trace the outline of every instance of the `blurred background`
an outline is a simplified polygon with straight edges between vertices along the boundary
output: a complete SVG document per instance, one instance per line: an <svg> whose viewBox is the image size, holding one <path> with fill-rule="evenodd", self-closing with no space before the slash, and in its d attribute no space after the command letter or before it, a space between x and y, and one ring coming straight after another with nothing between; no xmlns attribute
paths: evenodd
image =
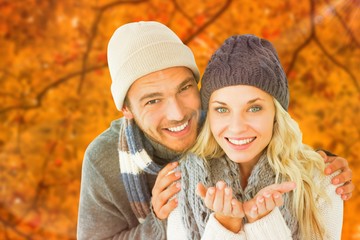
<svg viewBox="0 0 360 240"><path fill-rule="evenodd" d="M108 41L114 30L121 25L131 21L152 20L161 22L172 28L194 52L202 74L212 52L230 35L249 33L268 39L275 45L289 79L291 98L289 111L300 124L305 142L315 148L324 148L347 159L353 171L353 181L357 187L351 199L345 202L343 239L360 239L360 198L359 194L360 165L360 100L360 0L309 0L305 1L291 0L252 1L242 0L235 1L215 0L208 1L118 0L61 0L0 0L0 239L75 239L81 170L84 151L91 140L107 128L112 120L121 117L114 104L110 92L111 81L107 66L106 50Z"/></svg>

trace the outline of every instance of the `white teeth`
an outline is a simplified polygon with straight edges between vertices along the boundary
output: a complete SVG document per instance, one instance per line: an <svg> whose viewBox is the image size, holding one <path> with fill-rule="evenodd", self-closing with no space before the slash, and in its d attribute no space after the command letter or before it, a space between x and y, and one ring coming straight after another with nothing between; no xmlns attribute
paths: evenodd
<svg viewBox="0 0 360 240"><path fill-rule="evenodd" d="M188 122L183 123L185 124L176 127L170 128L168 128L169 131L174 132L178 132L183 130L184 129L188 126Z"/></svg>
<svg viewBox="0 0 360 240"><path fill-rule="evenodd" d="M228 138L229 142L230 142L235 145L244 145L249 143L253 141L255 138L251 138L238 140Z"/></svg>

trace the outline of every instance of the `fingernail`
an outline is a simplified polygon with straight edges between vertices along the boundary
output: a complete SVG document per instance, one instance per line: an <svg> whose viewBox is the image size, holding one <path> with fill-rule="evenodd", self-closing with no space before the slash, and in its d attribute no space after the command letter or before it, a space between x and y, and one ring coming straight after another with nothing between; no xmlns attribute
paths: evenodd
<svg viewBox="0 0 360 240"><path fill-rule="evenodd" d="M279 198L280 196L280 194L274 194L274 198Z"/></svg>
<svg viewBox="0 0 360 240"><path fill-rule="evenodd" d="M348 199L347 195L343 195L340 197L344 200L347 200Z"/></svg>
<svg viewBox="0 0 360 240"><path fill-rule="evenodd" d="M215 189L213 188L209 188L208 191L209 195L213 195L215 191Z"/></svg>
<svg viewBox="0 0 360 240"><path fill-rule="evenodd" d="M174 162L173 161L172 166L177 166L178 162Z"/></svg>
<svg viewBox="0 0 360 240"><path fill-rule="evenodd" d="M342 194L343 193L343 189L338 189L335 191L339 194Z"/></svg>
<svg viewBox="0 0 360 240"><path fill-rule="evenodd" d="M265 195L264 196L267 198L268 198L272 195L271 194L267 192L263 194Z"/></svg>
<svg viewBox="0 0 360 240"><path fill-rule="evenodd" d="M178 177L182 176L181 175L181 173L179 172L175 172L175 176Z"/></svg>
<svg viewBox="0 0 360 240"><path fill-rule="evenodd" d="M181 188L181 184L178 182L177 181L176 186L177 188Z"/></svg>
<svg viewBox="0 0 360 240"><path fill-rule="evenodd" d="M330 168L326 168L325 170L325 174L331 174L331 169Z"/></svg>
<svg viewBox="0 0 360 240"><path fill-rule="evenodd" d="M225 185L224 182L218 182L216 185L219 190L222 190L223 189Z"/></svg>
<svg viewBox="0 0 360 240"><path fill-rule="evenodd" d="M264 202L264 198L259 198L258 201L260 203Z"/></svg>
<svg viewBox="0 0 360 240"><path fill-rule="evenodd" d="M256 211L257 211L257 207L255 205L252 209L251 214L253 219L254 218L257 216Z"/></svg>
<svg viewBox="0 0 360 240"><path fill-rule="evenodd" d="M225 193L226 195L230 195L230 189L229 188L225 188Z"/></svg>
<svg viewBox="0 0 360 240"><path fill-rule="evenodd" d="M333 179L333 184L338 184L340 182L338 178L334 178L336 179Z"/></svg>

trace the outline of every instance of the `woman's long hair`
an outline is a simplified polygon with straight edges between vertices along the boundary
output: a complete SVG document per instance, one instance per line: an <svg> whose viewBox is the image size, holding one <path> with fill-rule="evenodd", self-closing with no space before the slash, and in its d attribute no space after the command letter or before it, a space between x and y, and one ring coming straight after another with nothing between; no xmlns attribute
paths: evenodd
<svg viewBox="0 0 360 240"><path fill-rule="evenodd" d="M297 187L290 195L290 209L299 222L300 234L300 239L311 239L314 235L321 240L325 236L324 229L315 201L319 196L326 198L324 191L316 186L313 180L313 176L323 172L325 165L321 156L308 146L302 143L302 134L298 125L284 109L277 100L273 98L275 109L275 116L273 134L272 138L266 150L266 154L270 165L276 174L276 184L280 181L294 181ZM207 116L204 124L195 144L190 151L205 159L209 159L222 157L225 153L216 141L211 132L208 116Z"/></svg>

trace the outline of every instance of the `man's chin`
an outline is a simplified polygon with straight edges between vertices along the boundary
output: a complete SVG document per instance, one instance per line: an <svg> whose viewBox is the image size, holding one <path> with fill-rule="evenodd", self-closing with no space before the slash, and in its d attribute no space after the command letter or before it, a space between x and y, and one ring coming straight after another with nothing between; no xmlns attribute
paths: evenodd
<svg viewBox="0 0 360 240"><path fill-rule="evenodd" d="M171 144L166 144L166 146L164 146L171 150L177 152L182 153L187 151L193 146L194 142L190 144L186 144L185 145L183 140L179 140L178 142L174 142Z"/></svg>

